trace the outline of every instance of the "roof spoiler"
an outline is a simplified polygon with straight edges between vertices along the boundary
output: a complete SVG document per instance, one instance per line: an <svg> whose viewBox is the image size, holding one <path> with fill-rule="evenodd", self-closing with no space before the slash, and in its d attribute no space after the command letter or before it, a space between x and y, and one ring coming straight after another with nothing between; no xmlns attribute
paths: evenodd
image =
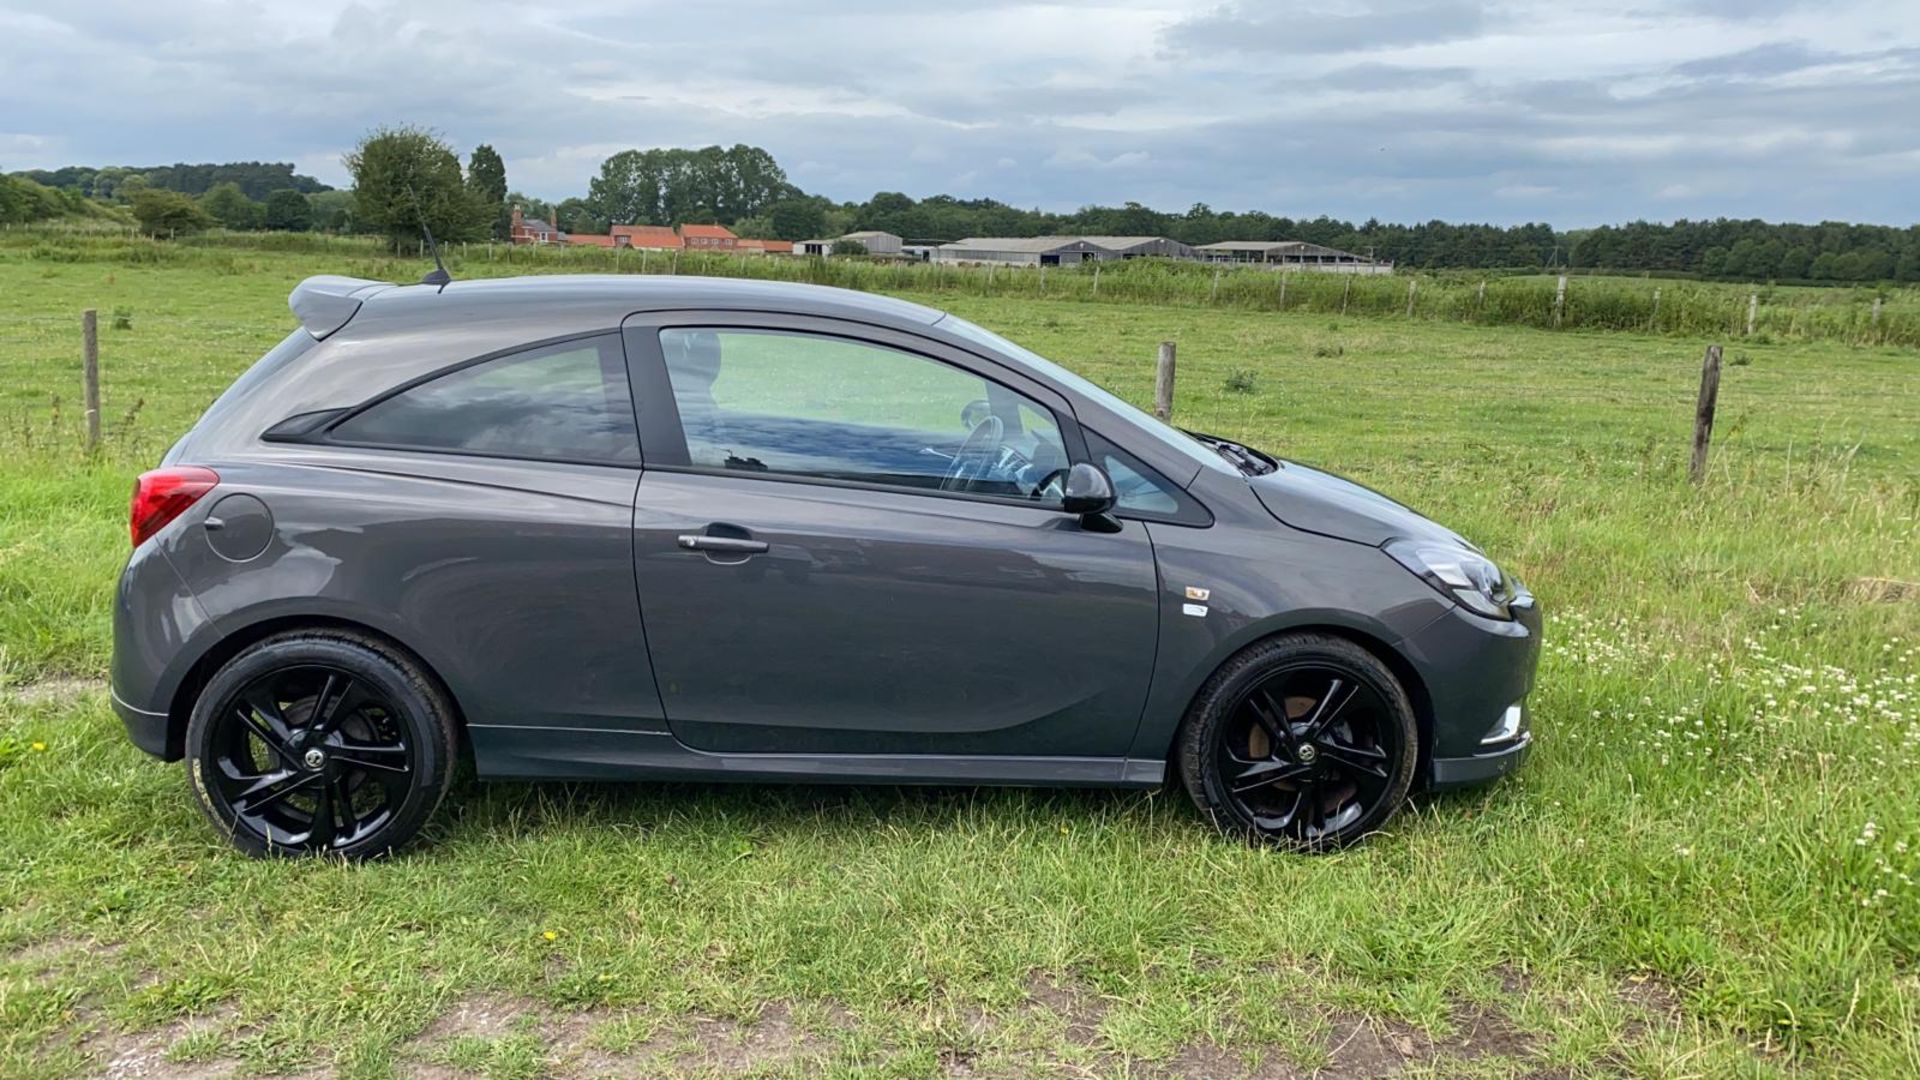
<svg viewBox="0 0 1920 1080"><path fill-rule="evenodd" d="M294 288L289 297L289 306L307 332L317 340L322 340L342 327L355 315L365 299L381 289L392 287L392 283L335 275L318 275L307 278Z"/></svg>

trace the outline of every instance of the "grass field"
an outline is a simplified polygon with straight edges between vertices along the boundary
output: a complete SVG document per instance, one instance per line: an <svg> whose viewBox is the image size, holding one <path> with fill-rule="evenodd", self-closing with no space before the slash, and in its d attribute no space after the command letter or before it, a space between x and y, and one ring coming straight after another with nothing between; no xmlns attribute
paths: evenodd
<svg viewBox="0 0 1920 1080"><path fill-rule="evenodd" d="M121 736L102 691L110 588L124 556L127 486L230 379L290 327L284 295L301 276L344 268L308 252L130 264L0 248L0 894L0 1076L294 1074L539 1076L558 1073L938 1076L1379 1075L1895 1076L1920 1074L1920 350L1832 342L1730 341L1711 476L1694 490L1684 467L1702 339L941 292L924 296L1145 402L1158 340L1180 342L1178 420L1354 476L1455 525L1526 580L1547 606L1549 644L1534 701L1539 749L1522 773L1492 790L1418 801L1385 836L1329 858L1271 854L1214 836L1177 791L1143 794L687 786L469 785L453 793L428 847L377 865L253 863L232 854L191 809L183 771L147 760ZM79 452L78 310L101 310L107 444L94 459Z"/></svg>
<svg viewBox="0 0 1920 1080"><path fill-rule="evenodd" d="M1818 341L1920 347L1920 287L1890 284L1809 286L1690 281L1575 272L1560 295L1558 275L1461 270L1356 276L1158 259L1115 261L1072 267L1029 268L874 260L739 256L718 252L665 253L587 247L449 243L444 252L456 275L568 272L681 273L803 281L872 291L1012 299L1075 300L1125 306L1178 306L1367 318L1392 318L1569 331L1623 331L1683 338L1714 336L1761 343ZM48 262L194 267L218 274L250 274L261 257L302 254L323 260L333 271L386 280L401 266L375 238L301 233L210 233L170 242L111 229L46 226L0 230L0 248Z"/></svg>

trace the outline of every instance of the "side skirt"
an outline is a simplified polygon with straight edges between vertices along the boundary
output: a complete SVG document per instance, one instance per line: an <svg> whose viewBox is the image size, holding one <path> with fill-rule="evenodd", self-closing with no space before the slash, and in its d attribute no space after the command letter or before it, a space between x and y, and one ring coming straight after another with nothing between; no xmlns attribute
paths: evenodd
<svg viewBox="0 0 1920 1080"><path fill-rule="evenodd" d="M1166 762L1121 758L919 755L803 754L717 754L687 748L668 732L634 732L559 728L468 725L479 777L488 780L638 780L977 785L1152 788L1163 784Z"/></svg>

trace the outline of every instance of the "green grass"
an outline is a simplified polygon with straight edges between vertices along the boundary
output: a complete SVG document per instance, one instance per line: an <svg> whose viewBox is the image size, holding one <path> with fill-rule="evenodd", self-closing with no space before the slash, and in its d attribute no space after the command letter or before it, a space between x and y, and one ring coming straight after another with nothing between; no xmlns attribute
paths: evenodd
<svg viewBox="0 0 1920 1080"><path fill-rule="evenodd" d="M1702 339L1106 302L917 292L1146 402L1157 341L1180 343L1178 421L1338 470L1412 503L1480 541L1543 597L1550 639L1534 703L1539 749L1522 773L1491 790L1420 801L1388 834L1330 858L1272 854L1215 837L1176 790L1154 794L692 786L464 785L449 800L428 847L382 864L252 863L230 853L190 806L184 777L128 746L99 691L129 483L231 378L289 328L284 294L304 274L343 269L323 252L215 249L140 264L0 247L0 683L0 858L0 1076L90 1075L132 1051L256 1073L314 1068L378 1077L432 1064L488 1076L535 1076L602 1063L630 1072L935 1075L1214 1074L1264 1057L1367 1074L1356 1046L1438 1047L1440 1075L1897 1076L1920 1071L1920 443L1920 352L1826 341L1730 341L1711 476L1696 490L1683 476ZM132 329L102 329L107 445L92 459L78 449L78 310L130 308ZM417 263L368 259L347 269L413 278ZM1465 1044L1487 1016L1502 1037L1481 1057Z"/></svg>
<svg viewBox="0 0 1920 1080"><path fill-rule="evenodd" d="M1026 299L1067 299L1129 306L1148 305L1453 322L1473 325L1654 333L1675 337L1719 336L1766 344L1781 341L1822 341L1920 347L1920 288L1892 284L1814 287L1735 284L1583 273L1573 274L1561 299L1557 276L1486 271L1448 271L1359 276L1153 259L1107 262L1076 267L1018 268L873 260L740 256L711 252L662 253L595 248L452 243L443 252L456 276L566 272L677 273L804 281L874 291ZM417 259L395 259L373 238L285 233L208 233L171 242L128 232L61 224L0 231L0 246L45 262L201 268L220 275L258 273L276 255L302 254L322 260L329 270L386 280L415 280L426 264L424 242ZM1748 332L1749 303L1754 303L1752 333Z"/></svg>

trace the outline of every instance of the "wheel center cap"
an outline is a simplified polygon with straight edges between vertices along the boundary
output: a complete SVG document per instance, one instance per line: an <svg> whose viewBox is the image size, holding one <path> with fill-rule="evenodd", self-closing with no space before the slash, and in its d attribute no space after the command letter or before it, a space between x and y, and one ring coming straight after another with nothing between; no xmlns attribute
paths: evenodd
<svg viewBox="0 0 1920 1080"><path fill-rule="evenodd" d="M326 756L322 750L317 748L311 748L306 750L303 756L303 763L311 770L318 770L325 764Z"/></svg>
<svg viewBox="0 0 1920 1080"><path fill-rule="evenodd" d="M1317 757L1317 750L1312 744L1303 744L1298 748L1297 757L1302 764L1311 764Z"/></svg>

